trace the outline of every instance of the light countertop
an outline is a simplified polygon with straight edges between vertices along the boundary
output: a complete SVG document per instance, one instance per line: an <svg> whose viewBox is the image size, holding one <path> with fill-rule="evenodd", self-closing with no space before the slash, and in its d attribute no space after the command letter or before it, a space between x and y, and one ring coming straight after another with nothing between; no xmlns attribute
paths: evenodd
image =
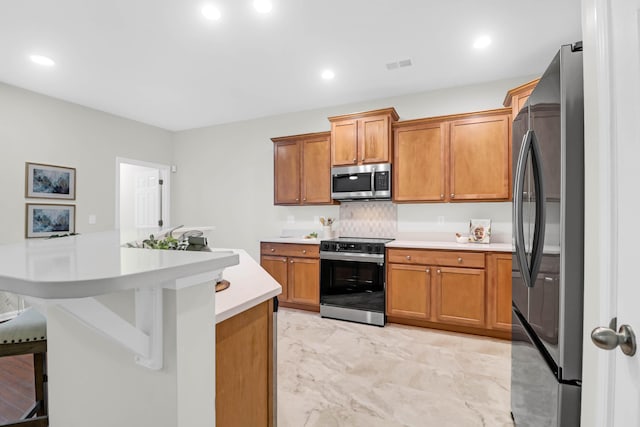
<svg viewBox="0 0 640 427"><path fill-rule="evenodd" d="M222 270L238 263L239 259L237 254L221 253L154 250L122 247L123 238L118 231L108 231L51 239L30 239L19 243L0 246L0 290L26 296L47 299L57 299L91 297L123 290L159 286L175 280Z"/></svg>
<svg viewBox="0 0 640 427"><path fill-rule="evenodd" d="M222 277L230 282L229 288L216 293L215 301L216 309L216 324L232 317L273 297L279 295L282 291L280 284L259 265L246 251L237 249L212 249L213 253L220 251L231 251L239 256L239 264L225 269Z"/></svg>
<svg viewBox="0 0 640 427"><path fill-rule="evenodd" d="M512 252L512 245L509 243L491 243L487 244L473 243L461 243L442 241L430 241L408 240L395 240L386 244L386 248L409 248L432 249L454 250L471 251L496 252Z"/></svg>

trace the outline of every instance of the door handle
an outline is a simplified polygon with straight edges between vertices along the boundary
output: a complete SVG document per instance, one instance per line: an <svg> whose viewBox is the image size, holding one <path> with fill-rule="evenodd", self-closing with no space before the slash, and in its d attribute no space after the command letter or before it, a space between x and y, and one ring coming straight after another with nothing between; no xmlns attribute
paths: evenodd
<svg viewBox="0 0 640 427"><path fill-rule="evenodd" d="M621 325L617 333L615 330L616 320L614 317L608 327L597 327L592 331L591 336L592 341L597 347L608 350L612 350L619 346L623 353L628 356L635 356L637 345L635 334L631 326L627 325Z"/></svg>

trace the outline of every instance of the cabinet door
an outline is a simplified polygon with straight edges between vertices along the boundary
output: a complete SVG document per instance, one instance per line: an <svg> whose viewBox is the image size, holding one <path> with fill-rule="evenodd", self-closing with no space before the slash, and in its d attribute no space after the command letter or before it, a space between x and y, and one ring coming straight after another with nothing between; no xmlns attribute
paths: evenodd
<svg viewBox="0 0 640 427"><path fill-rule="evenodd" d="M435 271L434 286L435 290L434 307L436 321L444 323L466 326L485 327L485 273L483 269L434 267Z"/></svg>
<svg viewBox="0 0 640 427"><path fill-rule="evenodd" d="M287 261L286 257L273 256L261 255L261 265L282 287L282 293L278 297L279 301L288 301L288 290Z"/></svg>
<svg viewBox="0 0 640 427"><path fill-rule="evenodd" d="M366 117L358 120L358 146L359 156L358 163L366 164L367 163L385 163L390 161L390 133L389 116L378 116Z"/></svg>
<svg viewBox="0 0 640 427"><path fill-rule="evenodd" d="M357 134L358 130L358 123L356 119L349 120L344 120L336 122L332 122L332 129L331 133L333 141L332 142L332 166L345 165L353 165L357 164L358 160L357 146L358 146Z"/></svg>
<svg viewBox="0 0 640 427"><path fill-rule="evenodd" d="M279 142L274 144L274 172L275 176L274 183L274 204L300 204L300 156L301 144L297 142L291 142Z"/></svg>
<svg viewBox="0 0 640 427"><path fill-rule="evenodd" d="M431 303L431 283L430 268L425 266L397 264L388 264L387 295L387 315L413 319L429 320L431 315L430 305Z"/></svg>
<svg viewBox="0 0 640 427"><path fill-rule="evenodd" d="M487 328L492 329L511 331L512 307L512 258L511 254L493 254L488 255L487 270L488 289L487 302Z"/></svg>
<svg viewBox="0 0 640 427"><path fill-rule="evenodd" d="M450 197L452 201L459 200L487 200L498 199L507 200L509 197L511 161L510 154L510 114L500 114L454 121L451 123L450 152Z"/></svg>
<svg viewBox="0 0 640 427"><path fill-rule="evenodd" d="M331 188L330 137L324 137L319 139L304 141L302 153L302 198L303 204L327 204L332 203L331 196Z"/></svg>
<svg viewBox="0 0 640 427"><path fill-rule="evenodd" d="M429 124L421 124L404 128L396 128L394 134L393 199L398 202L419 201L444 201L446 197L446 160L447 126L442 123L433 123Z"/></svg>
<svg viewBox="0 0 640 427"><path fill-rule="evenodd" d="M319 259L289 258L288 281L290 285L289 294L289 302L298 303L310 305L319 306Z"/></svg>

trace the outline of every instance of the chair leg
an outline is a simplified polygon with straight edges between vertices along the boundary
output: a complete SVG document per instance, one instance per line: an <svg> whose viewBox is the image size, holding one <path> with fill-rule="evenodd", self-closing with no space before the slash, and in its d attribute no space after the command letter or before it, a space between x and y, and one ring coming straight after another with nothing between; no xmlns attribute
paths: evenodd
<svg viewBox="0 0 640 427"><path fill-rule="evenodd" d="M40 402L37 413L37 416L46 416L48 413L48 401L47 378L46 353L35 353L33 362L34 364L34 373L35 395L36 402Z"/></svg>

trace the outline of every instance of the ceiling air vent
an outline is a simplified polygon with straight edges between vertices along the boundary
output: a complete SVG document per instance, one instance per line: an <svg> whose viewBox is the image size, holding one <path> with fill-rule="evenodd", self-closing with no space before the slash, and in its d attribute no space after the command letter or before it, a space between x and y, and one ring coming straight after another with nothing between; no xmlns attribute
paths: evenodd
<svg viewBox="0 0 640 427"><path fill-rule="evenodd" d="M410 59L402 59L404 60L400 60L388 63L386 65L387 70L391 71L402 67L407 67L412 66L412 60Z"/></svg>

